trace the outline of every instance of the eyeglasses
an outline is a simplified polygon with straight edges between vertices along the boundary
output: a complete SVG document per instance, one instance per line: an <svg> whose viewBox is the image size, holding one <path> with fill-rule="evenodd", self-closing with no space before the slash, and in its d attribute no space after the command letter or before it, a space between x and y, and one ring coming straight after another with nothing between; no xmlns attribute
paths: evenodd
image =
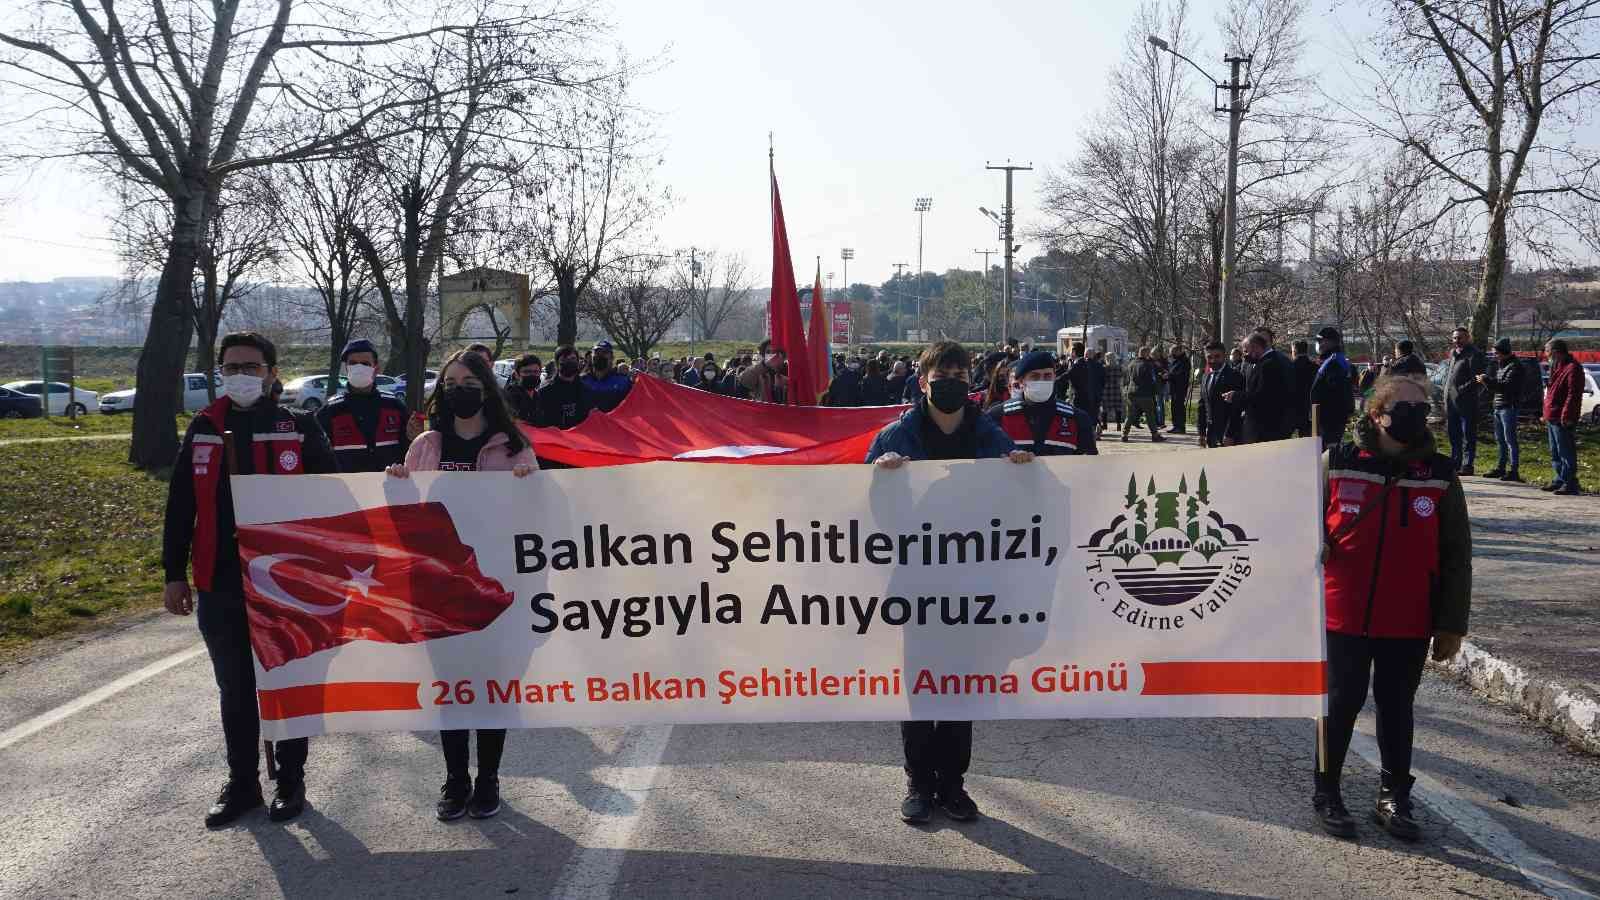
<svg viewBox="0 0 1600 900"><path fill-rule="evenodd" d="M242 374L256 376L263 374L267 371L268 367L262 364L253 362L241 364L224 364L219 367L223 375L235 375Z"/></svg>

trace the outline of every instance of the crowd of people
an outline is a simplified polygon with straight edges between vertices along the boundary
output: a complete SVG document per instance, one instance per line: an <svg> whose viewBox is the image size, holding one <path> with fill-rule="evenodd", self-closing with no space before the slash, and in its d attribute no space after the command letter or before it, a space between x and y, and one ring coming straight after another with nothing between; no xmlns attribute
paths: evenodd
<svg viewBox="0 0 1600 900"><path fill-rule="evenodd" d="M1320 434L1326 450L1324 565L1330 715L1319 748L1312 804L1323 828L1342 837L1356 834L1340 790L1340 770L1368 685L1377 700L1382 768L1375 818L1387 831L1410 840L1420 835L1410 804L1411 710L1425 658L1453 657L1466 633L1471 584L1471 540L1460 476L1473 472L1476 405L1493 407L1502 461L1489 475L1519 481L1514 415L1530 392L1528 368L1501 342L1492 364L1458 331L1445 380L1451 455L1438 453L1428 424L1432 391L1421 360L1405 341L1381 364L1355 378L1338 330L1329 327L1284 354L1264 327L1232 347L1211 341L1197 364L1183 346L1142 347L1125 360L1078 343L1065 357L1012 340L976 359L958 342L939 341L914 358L889 353L836 355L824 403L836 406L908 406L877 434L864 461L889 471L911 460L1005 458L1022 465L1040 456L1094 454L1106 426L1118 427L1125 442L1141 424L1154 442L1185 431L1191 386L1198 382L1199 446L1210 448ZM522 424L566 428L621 405L638 377L657 377L695 389L766 402L783 402L788 387L786 353L769 341L720 363L713 357L617 361L611 344L600 340L585 353L562 345L548 362L528 353L515 359L509 378L497 378L488 346L473 344L448 358L422 410L410 416L403 399L376 390L379 350L368 340L351 340L341 355L348 389L311 415L278 406L271 390L278 382L276 348L258 333L233 333L222 338L219 356L224 396L193 418L170 480L163 544L166 609L197 617L218 685L229 778L204 821L217 828L264 804L258 773L262 749L241 568L228 475L379 472L402 479L417 471L503 471L522 478L542 468ZM971 722L903 722L902 745L908 788L899 812L905 822L926 822L936 809L961 822L979 814L963 783L973 746ZM435 812L440 820L493 816L500 807L498 767L507 736L503 730L479 730L476 778L470 772L470 734L441 732L446 774ZM1583 380L1564 341L1550 342L1551 374L1542 402L1557 476L1548 489L1576 494L1572 437ZM277 783L267 811L274 821L293 819L304 809L307 742L301 738L270 745Z"/></svg>

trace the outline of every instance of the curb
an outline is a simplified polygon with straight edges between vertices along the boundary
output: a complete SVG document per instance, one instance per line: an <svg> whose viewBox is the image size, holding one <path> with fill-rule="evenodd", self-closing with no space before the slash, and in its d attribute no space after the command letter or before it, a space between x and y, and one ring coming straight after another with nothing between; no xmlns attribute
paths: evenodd
<svg viewBox="0 0 1600 900"><path fill-rule="evenodd" d="M1460 653L1453 659L1444 663L1429 662L1431 666L1468 685L1481 695L1516 708L1550 731L1565 738L1581 749L1600 756L1600 700L1565 687L1554 681L1533 675L1518 665L1495 656L1469 641L1463 641Z"/></svg>

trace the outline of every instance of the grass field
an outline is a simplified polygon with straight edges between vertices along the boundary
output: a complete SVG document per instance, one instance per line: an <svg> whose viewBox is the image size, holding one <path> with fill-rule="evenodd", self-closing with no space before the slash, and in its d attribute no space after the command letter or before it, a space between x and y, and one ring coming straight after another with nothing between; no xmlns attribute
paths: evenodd
<svg viewBox="0 0 1600 900"><path fill-rule="evenodd" d="M163 576L160 564L161 529L166 490L164 476L143 473L125 463L126 447L119 441L0 446L0 471L6 472L6 489L0 492L0 659L38 637L59 634L99 623L119 613L159 606Z"/></svg>

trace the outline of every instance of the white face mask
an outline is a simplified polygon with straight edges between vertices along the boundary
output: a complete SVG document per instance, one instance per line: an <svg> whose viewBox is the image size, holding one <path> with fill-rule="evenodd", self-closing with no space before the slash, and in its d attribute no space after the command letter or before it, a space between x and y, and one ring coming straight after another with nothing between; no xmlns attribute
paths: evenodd
<svg viewBox="0 0 1600 900"><path fill-rule="evenodd" d="M1029 403L1040 403L1051 399L1054 393L1054 384L1048 381L1028 381L1023 384L1023 396Z"/></svg>
<svg viewBox="0 0 1600 900"><path fill-rule="evenodd" d="M375 377L375 367L363 364L351 364L346 366L346 376L351 387L360 390L364 390L372 385Z"/></svg>
<svg viewBox="0 0 1600 900"><path fill-rule="evenodd" d="M224 375L222 381L225 395L239 407L251 407L262 396L264 388L264 382L262 377L243 374Z"/></svg>

